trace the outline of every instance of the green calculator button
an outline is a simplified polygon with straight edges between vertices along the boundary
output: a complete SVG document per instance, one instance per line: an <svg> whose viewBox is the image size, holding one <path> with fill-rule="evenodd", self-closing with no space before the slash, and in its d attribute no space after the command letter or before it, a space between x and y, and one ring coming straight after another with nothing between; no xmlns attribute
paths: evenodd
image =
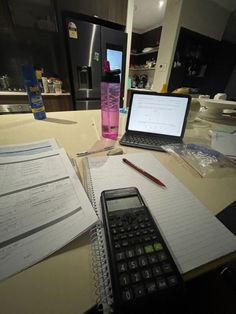
<svg viewBox="0 0 236 314"><path fill-rule="evenodd" d="M148 253L146 254L154 252L153 246L152 245L148 245L144 247L145 253Z"/></svg>
<svg viewBox="0 0 236 314"><path fill-rule="evenodd" d="M163 247L161 243L157 242L156 241L153 245L156 252L157 251L163 250Z"/></svg>

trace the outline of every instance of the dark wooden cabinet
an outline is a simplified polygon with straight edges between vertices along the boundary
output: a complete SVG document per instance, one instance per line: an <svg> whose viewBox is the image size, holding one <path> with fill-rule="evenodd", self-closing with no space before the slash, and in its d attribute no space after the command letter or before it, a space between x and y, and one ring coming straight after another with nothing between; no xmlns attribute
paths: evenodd
<svg viewBox="0 0 236 314"><path fill-rule="evenodd" d="M73 110L72 100L70 95L62 95L64 94L56 96L57 95L43 95L43 100L46 112L64 111ZM0 95L0 106L4 104L7 105L16 104L20 105L23 104L29 104L27 95L15 95L11 94L13 95Z"/></svg>
<svg viewBox="0 0 236 314"><path fill-rule="evenodd" d="M19 1L15 0L8 0L8 6L13 24L16 27L23 27L40 30L52 32L57 32L57 24L54 4L53 0L36 1L28 0L23 0Z"/></svg>
<svg viewBox="0 0 236 314"><path fill-rule="evenodd" d="M69 95L62 95L60 96L43 96L45 108L46 112L65 111L73 110L73 106L71 96Z"/></svg>
<svg viewBox="0 0 236 314"><path fill-rule="evenodd" d="M147 32L146 32L142 34L132 33L131 52L130 61L130 65L144 65L148 60L152 60L156 61L157 57L158 50L161 33L162 27L159 27ZM144 52L142 51L146 48L153 48L153 50L152 51Z"/></svg>
<svg viewBox="0 0 236 314"><path fill-rule="evenodd" d="M126 25L127 7L128 0L109 0L109 2L106 0L97 0L93 2L97 2L99 6L99 11L100 18L119 24L124 25Z"/></svg>
<svg viewBox="0 0 236 314"><path fill-rule="evenodd" d="M127 7L128 0L45 0L41 1L29 0L0 0L0 76L7 74L10 79L10 85L11 89L22 90L23 86L23 81L21 71L21 64L32 64L36 67L45 69L43 75L47 77L57 77L61 79L63 83L63 89L67 92L71 92L68 64L65 39L65 27L62 16L67 12L71 12L75 14L83 14L89 16L96 16L106 21L116 23L119 27L123 28L126 23ZM49 108L57 111L57 107L55 104ZM49 102L52 103L54 98Z"/></svg>
<svg viewBox="0 0 236 314"><path fill-rule="evenodd" d="M44 77L57 76L63 81L59 68L60 57L59 40L57 25L56 14L54 4L54 0L35 1L31 0L24 0L20 1L14 0L1 0L0 5L4 4L4 8L7 18L11 23L9 22L10 27L8 33L4 32L0 29L0 61L0 75L8 74L10 81L10 88L18 90L24 87L21 70L21 64L33 64L35 67L44 69ZM68 87L63 84L63 88L68 90Z"/></svg>
<svg viewBox="0 0 236 314"><path fill-rule="evenodd" d="M184 28L181 28L173 64L168 87L169 87L169 91L182 87L189 87L195 89L197 93L210 95L212 97L219 92L224 92L233 69L236 63L236 45L225 41L219 41Z"/></svg>
<svg viewBox="0 0 236 314"><path fill-rule="evenodd" d="M13 28L12 21L11 15L9 10L8 1L6 0L0 0L0 32L7 32L7 33L12 31L12 26Z"/></svg>
<svg viewBox="0 0 236 314"><path fill-rule="evenodd" d="M67 11L76 14L82 14L90 16L95 16L101 19L122 25L126 25L127 6L128 0L85 0L87 1L81 0L76 1L72 0L57 0L56 3L59 12Z"/></svg>
<svg viewBox="0 0 236 314"><path fill-rule="evenodd" d="M142 34L132 33L131 53L130 58L130 67L129 76L131 80L131 87L135 87L144 88L150 89L152 86L154 78L156 61L157 59L160 37L161 35L162 26L149 31Z"/></svg>

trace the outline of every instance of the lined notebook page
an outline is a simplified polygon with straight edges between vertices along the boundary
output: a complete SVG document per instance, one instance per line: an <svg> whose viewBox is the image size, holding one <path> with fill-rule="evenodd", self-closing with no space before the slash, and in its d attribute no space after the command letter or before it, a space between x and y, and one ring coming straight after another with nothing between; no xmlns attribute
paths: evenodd
<svg viewBox="0 0 236 314"><path fill-rule="evenodd" d="M182 273L185 273L208 262L225 255L236 250L236 237L179 181L150 153L133 154L125 155L126 158L153 175L162 181L167 187L167 189L163 189L121 161L124 156L100 157L88 157L87 161L92 181L96 204L100 204L100 195L103 190L124 187L133 186L137 187L146 202L166 240Z"/></svg>

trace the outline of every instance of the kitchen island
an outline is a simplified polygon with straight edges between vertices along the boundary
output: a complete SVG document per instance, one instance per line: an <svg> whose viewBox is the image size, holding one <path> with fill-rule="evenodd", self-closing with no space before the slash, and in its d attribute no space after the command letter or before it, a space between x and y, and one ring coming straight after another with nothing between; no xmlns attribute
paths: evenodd
<svg viewBox="0 0 236 314"><path fill-rule="evenodd" d="M71 314L84 313L96 304L95 286L91 264L91 248L89 234L85 234L44 260L29 268L5 280L0 282L0 302L1 306L0 313L49 314ZM0 116L0 145L6 145L36 141L52 137L56 139L59 145L64 148L70 157L74 158L79 170L83 181L83 158L76 157L76 153L92 149L97 144L107 140L101 138L100 110L88 110L86 111L68 111L47 113L47 120L34 120L32 113ZM236 175L215 177L216 178L200 178L184 167L171 155L159 152L152 152L157 159L173 174L212 212L216 214L235 200L236 180ZM194 143L202 145L208 145L210 140L208 134L209 128L215 128L219 125L199 120L187 127L184 139L186 143ZM220 259L212 263L207 264L184 275L185 280L195 277L218 266L225 259ZM124 131L127 114L121 113L120 117L119 136L114 145L119 148L118 140ZM131 153L144 151L141 149L123 147L124 152ZM100 153L96 155L105 155L105 153Z"/></svg>

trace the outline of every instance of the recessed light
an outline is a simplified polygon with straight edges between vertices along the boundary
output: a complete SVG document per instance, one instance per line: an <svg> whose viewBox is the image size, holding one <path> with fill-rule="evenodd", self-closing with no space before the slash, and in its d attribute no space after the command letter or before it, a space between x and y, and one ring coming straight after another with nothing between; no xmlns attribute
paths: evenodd
<svg viewBox="0 0 236 314"><path fill-rule="evenodd" d="M160 1L159 2L159 8L162 8L164 4L164 1L162 0Z"/></svg>

